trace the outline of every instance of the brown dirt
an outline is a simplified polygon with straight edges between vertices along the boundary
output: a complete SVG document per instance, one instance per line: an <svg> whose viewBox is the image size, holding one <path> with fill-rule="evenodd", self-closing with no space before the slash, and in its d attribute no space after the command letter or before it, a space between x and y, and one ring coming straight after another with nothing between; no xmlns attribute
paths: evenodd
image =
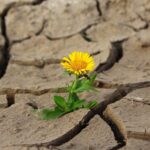
<svg viewBox="0 0 150 150"><path fill-rule="evenodd" d="M113 47L119 52L123 51L123 56L118 63L114 61L112 66L105 71L98 74L98 79L111 84L115 83L122 84L146 81L150 81L150 11L150 4L149 0L77 0L47 0L43 1L31 0L0 0L0 76L3 76L0 80L0 150L39 150L35 147L30 148L19 146L11 146L15 144L32 144L50 141L62 135L75 126L89 110L80 110L66 115L54 121L45 121L41 120L32 112L32 108L26 103L36 103L38 108L49 107L53 107L54 104L52 100L53 96L58 94L50 88L54 88L66 86L72 78L63 76L63 70L59 64L60 59L64 56L75 50L86 51L90 53L100 52L94 56L97 66L108 61L107 59L112 50L112 43L121 41L122 50L117 46ZM124 150L150 150L150 88L145 88L132 92L120 101L115 103L110 106L110 117L113 113L116 120L122 120L117 122L127 135L127 145L119 149ZM90 121L89 125L74 138L65 144L51 149L70 150L107 150L117 145L115 138L108 124L97 115ZM103 88L99 89L97 93L86 93L81 96L91 100L96 100L100 102L116 89L110 87L107 89ZM7 103L7 97L11 94L15 99L15 103L9 107L5 107ZM40 150L46 150L46 148L40 148ZM67 95L64 93L59 93L61 95Z"/></svg>

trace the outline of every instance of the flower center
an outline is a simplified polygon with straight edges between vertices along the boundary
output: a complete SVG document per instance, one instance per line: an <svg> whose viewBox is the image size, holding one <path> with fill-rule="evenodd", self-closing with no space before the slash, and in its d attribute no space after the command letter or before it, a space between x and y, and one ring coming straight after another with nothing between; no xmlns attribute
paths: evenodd
<svg viewBox="0 0 150 150"><path fill-rule="evenodd" d="M72 66L73 70L80 71L78 70L86 69L87 65L88 64L84 61L74 61L71 66Z"/></svg>

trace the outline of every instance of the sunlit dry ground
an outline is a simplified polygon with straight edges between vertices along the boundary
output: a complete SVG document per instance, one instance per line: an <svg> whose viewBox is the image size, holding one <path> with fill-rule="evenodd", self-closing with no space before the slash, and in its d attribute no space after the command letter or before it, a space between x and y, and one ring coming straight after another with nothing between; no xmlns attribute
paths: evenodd
<svg viewBox="0 0 150 150"><path fill-rule="evenodd" d="M75 126L82 118L86 114L88 110L80 110L62 117L54 121L44 121L37 118L32 112L32 108L26 103L35 101L39 108L48 107L53 107L52 97L57 93L52 93L51 88L66 86L72 78L63 75L63 70L59 64L59 60L64 56L75 50L85 51L91 53L96 53L94 57L97 65L108 63L109 59L107 59L110 53L117 56L119 60L111 60L111 65L107 68L101 70L98 76L99 80L109 83L114 83L121 84L145 81L150 81L150 30L149 26L150 22L150 0L54 0L0 0L0 73L1 77L0 82L0 150L27 150L27 147L15 147L10 145L17 144L23 144L38 143L50 141L62 135ZM116 120L122 119L125 131L128 135L127 145L120 150L150 150L150 88L145 88L133 92L117 103L112 104L112 110L116 115ZM62 150L106 150L116 145L117 143L109 126L97 115L90 121L89 126L85 129L73 139L67 143L58 148ZM99 103L115 89L110 87L109 89L102 88L96 93L85 94L84 97L88 97L88 101L96 99ZM6 96L9 97L8 95L13 95L15 100L14 104L7 108L3 107L7 104ZM36 150L36 146L29 149ZM119 55L122 51L124 56ZM118 43L113 45L110 43ZM63 92L59 94L65 95Z"/></svg>

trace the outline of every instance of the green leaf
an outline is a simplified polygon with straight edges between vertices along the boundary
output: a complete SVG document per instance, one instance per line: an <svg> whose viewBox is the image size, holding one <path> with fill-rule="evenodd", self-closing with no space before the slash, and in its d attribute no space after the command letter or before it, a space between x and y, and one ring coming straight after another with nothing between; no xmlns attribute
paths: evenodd
<svg viewBox="0 0 150 150"><path fill-rule="evenodd" d="M76 93L69 93L67 104L69 109L72 109L73 105L73 103L79 100L79 98Z"/></svg>
<svg viewBox="0 0 150 150"><path fill-rule="evenodd" d="M95 88L87 84L83 84L82 86L75 90L73 91L76 93L78 93L86 91L93 91L94 89Z"/></svg>
<svg viewBox="0 0 150 150"><path fill-rule="evenodd" d="M72 89L72 87L73 86L69 85L67 87L67 92L70 93Z"/></svg>
<svg viewBox="0 0 150 150"><path fill-rule="evenodd" d="M71 103L74 101L78 101L79 99L78 95L75 93L69 93L68 102Z"/></svg>
<svg viewBox="0 0 150 150"><path fill-rule="evenodd" d="M44 120L50 120L55 119L65 114L64 112L59 109L49 110L51 109L43 109L40 113L40 117Z"/></svg>
<svg viewBox="0 0 150 150"><path fill-rule="evenodd" d="M86 105L83 107L86 108L90 109L96 106L97 105L97 101L92 101L90 102Z"/></svg>
<svg viewBox="0 0 150 150"><path fill-rule="evenodd" d="M54 96L54 100L56 104L60 110L68 112L66 111L68 111L68 107L66 102L64 98L60 96Z"/></svg>
<svg viewBox="0 0 150 150"><path fill-rule="evenodd" d="M81 86L81 80L77 80L79 79L75 80L72 84L71 89L71 93L75 92L73 91L75 90L79 87Z"/></svg>
<svg viewBox="0 0 150 150"><path fill-rule="evenodd" d="M74 80L71 84L72 85L69 85L67 89L69 93L73 93L73 91L77 88L78 82L78 80Z"/></svg>
<svg viewBox="0 0 150 150"><path fill-rule="evenodd" d="M90 75L90 84L92 85L94 82L96 78L97 74L95 73L94 73Z"/></svg>
<svg viewBox="0 0 150 150"><path fill-rule="evenodd" d="M73 103L73 110L78 109L84 107L85 101L86 100L79 100Z"/></svg>
<svg viewBox="0 0 150 150"><path fill-rule="evenodd" d="M76 80L72 86L71 90L72 94L74 91L74 93L78 93L86 91L91 91L92 89L92 91L96 89L93 87L93 83L94 83L96 77L96 73L92 73L94 74L91 74L89 78L91 79L87 79L86 77L79 80Z"/></svg>
<svg viewBox="0 0 150 150"><path fill-rule="evenodd" d="M90 80L86 78L82 78L84 79L81 79L81 83L82 85L85 84L89 84L90 82Z"/></svg>

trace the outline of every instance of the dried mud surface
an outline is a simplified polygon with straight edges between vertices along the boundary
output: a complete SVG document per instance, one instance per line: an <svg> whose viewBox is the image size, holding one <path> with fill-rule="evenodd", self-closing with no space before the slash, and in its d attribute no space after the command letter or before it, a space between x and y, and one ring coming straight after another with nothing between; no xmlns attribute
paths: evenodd
<svg viewBox="0 0 150 150"><path fill-rule="evenodd" d="M75 126L89 110L79 110L62 117L54 121L45 121L41 120L32 112L32 108L29 104L36 104L38 108L49 107L53 107L54 104L52 98L55 94L66 95L62 89L56 88L66 86L73 77L64 77L63 70L59 64L61 58L66 55L75 50L87 51L92 54L95 59L98 73L98 80L108 83L110 85L117 84L116 85L146 81L150 81L150 0L67 0L0 0L0 95L0 150L46 150L48 148L28 147L21 146L21 144L30 144L48 142L64 134ZM70 141L58 147L49 148L55 150L97 150L150 150L150 87L134 91L119 101L110 105L110 107L106 113L110 118L115 120L119 127L125 135L127 139L127 144L121 147L115 147L117 142L109 125L97 115L89 122L89 125ZM100 102L110 95L116 88L115 86L100 87L97 93L83 94L82 97L88 98L89 101L95 99ZM7 105L8 99L12 101Z"/></svg>

